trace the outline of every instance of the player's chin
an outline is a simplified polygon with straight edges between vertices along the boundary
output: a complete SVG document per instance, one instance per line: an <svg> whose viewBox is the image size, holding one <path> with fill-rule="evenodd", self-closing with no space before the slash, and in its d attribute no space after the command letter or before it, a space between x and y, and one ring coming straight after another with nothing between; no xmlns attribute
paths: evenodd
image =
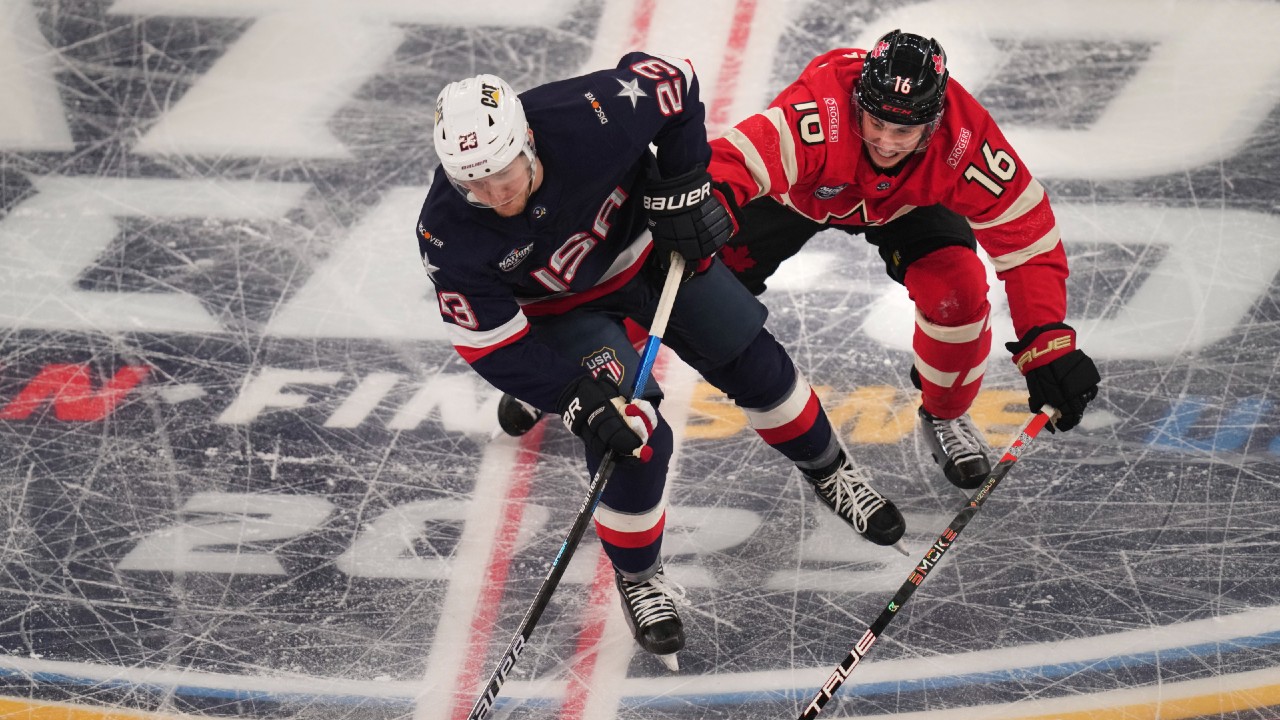
<svg viewBox="0 0 1280 720"><path fill-rule="evenodd" d="M505 218L514 217L522 213L525 209L527 198L519 198L491 208L500 216Z"/></svg>

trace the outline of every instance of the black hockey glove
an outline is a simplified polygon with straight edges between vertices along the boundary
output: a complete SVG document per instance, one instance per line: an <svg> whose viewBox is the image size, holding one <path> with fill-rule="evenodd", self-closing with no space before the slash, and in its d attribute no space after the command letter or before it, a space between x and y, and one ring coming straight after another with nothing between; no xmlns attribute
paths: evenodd
<svg viewBox="0 0 1280 720"><path fill-rule="evenodd" d="M1013 361L1026 378L1029 394L1029 407L1031 412L1038 412L1043 405L1048 404L1060 411L1061 415L1048 429L1071 430L1081 419L1088 403L1096 397L1100 375L1092 359L1076 347L1076 333L1070 326L1062 322L1034 327L1017 343L1006 343L1006 347L1013 355Z"/></svg>
<svg viewBox="0 0 1280 720"><path fill-rule="evenodd" d="M692 171L670 179L655 181L648 186L643 204L649 214L648 225L653 238L655 249L661 257L667 257L672 251L677 252L690 262L697 262L712 257L738 229L734 213L732 192L726 187L719 188L713 183L709 173L700 167Z"/></svg>
<svg viewBox="0 0 1280 720"><path fill-rule="evenodd" d="M636 458L646 463L654 452L646 443L657 421L653 406L642 398L629 403L612 382L589 375L585 375L567 385L556 404L566 428L582 439L590 452L602 457L607 450L614 450L620 461Z"/></svg>

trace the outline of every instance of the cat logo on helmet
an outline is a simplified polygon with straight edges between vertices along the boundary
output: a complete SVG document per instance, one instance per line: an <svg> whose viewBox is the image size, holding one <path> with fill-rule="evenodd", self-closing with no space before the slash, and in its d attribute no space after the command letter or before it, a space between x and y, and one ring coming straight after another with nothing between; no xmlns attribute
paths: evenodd
<svg viewBox="0 0 1280 720"><path fill-rule="evenodd" d="M498 109L501 97L499 88L489 84L482 84L481 103L487 107Z"/></svg>

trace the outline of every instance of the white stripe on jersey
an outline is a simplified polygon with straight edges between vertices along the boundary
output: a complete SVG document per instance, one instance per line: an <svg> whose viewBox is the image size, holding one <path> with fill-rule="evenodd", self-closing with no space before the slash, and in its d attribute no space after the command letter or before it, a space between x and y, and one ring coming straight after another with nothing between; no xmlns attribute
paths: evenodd
<svg viewBox="0 0 1280 720"><path fill-rule="evenodd" d="M452 323L447 323L448 332L454 346L482 349L498 345L516 336L525 330L528 325L528 320L523 313L519 312L503 325L489 330L479 331L468 330Z"/></svg>
<svg viewBox="0 0 1280 720"><path fill-rule="evenodd" d="M1028 246L1022 249L996 257L991 257L992 266L998 273L1021 265L1037 255L1052 251L1060 243L1060 232L1057 224L1045 235Z"/></svg>
<svg viewBox="0 0 1280 720"><path fill-rule="evenodd" d="M1036 180L1032 179L1021 195L1001 215L990 221L984 222L976 222L970 221L970 226L976 230L994 227L1014 220L1033 210L1043 200L1045 193L1043 186Z"/></svg>
<svg viewBox="0 0 1280 720"><path fill-rule="evenodd" d="M770 193L772 189L767 163L762 157L756 147L747 136L735 127L724 133L723 138L742 153L747 168L758 188L752 199L757 199ZM777 133L779 159L789 187L795 183L798 173L794 140L782 109L777 107L771 107L759 115L768 119Z"/></svg>

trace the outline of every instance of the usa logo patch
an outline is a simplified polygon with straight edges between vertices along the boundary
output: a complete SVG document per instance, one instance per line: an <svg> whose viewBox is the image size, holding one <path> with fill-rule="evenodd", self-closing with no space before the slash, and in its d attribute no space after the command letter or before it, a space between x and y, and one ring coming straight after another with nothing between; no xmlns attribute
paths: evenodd
<svg viewBox="0 0 1280 720"><path fill-rule="evenodd" d="M582 366L591 372L594 377L603 376L620 386L625 375L625 366L617 359L615 350L606 346L599 349L582 358Z"/></svg>

